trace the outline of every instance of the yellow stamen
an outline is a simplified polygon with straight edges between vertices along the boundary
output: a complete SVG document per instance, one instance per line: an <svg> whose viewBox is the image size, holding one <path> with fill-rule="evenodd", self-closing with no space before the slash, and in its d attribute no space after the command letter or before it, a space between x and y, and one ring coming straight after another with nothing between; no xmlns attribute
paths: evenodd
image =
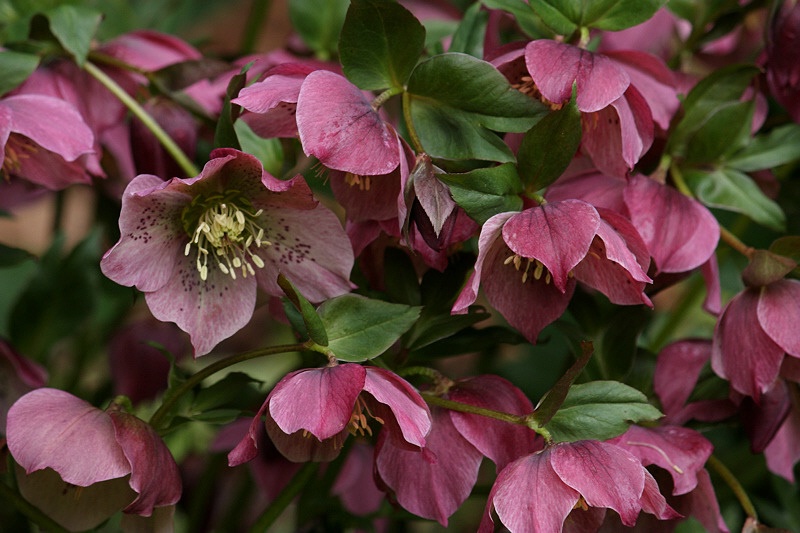
<svg viewBox="0 0 800 533"><path fill-rule="evenodd" d="M362 191L369 191L371 186L371 180L370 176L364 176L348 172L345 175L345 181L348 185L352 187L356 186Z"/></svg>

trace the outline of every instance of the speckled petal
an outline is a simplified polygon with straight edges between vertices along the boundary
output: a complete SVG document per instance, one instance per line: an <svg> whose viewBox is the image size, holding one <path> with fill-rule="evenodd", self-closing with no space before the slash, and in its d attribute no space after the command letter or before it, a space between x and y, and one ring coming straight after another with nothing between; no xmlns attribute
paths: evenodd
<svg viewBox="0 0 800 533"><path fill-rule="evenodd" d="M342 76L328 71L317 71L309 74L301 88L297 105L297 122L300 139L306 153L318 158L322 164L330 168L361 175L376 175L389 173L399 165L400 154L397 149L397 136L393 129L384 122L359 89Z"/></svg>

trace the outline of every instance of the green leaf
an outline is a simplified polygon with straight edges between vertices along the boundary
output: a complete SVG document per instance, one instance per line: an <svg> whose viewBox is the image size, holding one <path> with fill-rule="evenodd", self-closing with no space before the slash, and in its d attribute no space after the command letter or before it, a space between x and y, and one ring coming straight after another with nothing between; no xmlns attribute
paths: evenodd
<svg viewBox="0 0 800 533"><path fill-rule="evenodd" d="M515 345L527 342L525 338L517 332L506 327L500 326L489 326L478 329L474 328L466 328L450 336L413 351L415 358L426 359L487 351L496 351L500 344L510 344Z"/></svg>
<svg viewBox="0 0 800 533"><path fill-rule="evenodd" d="M71 5L61 5L47 12L46 15L52 32L64 49L71 53L78 65L82 66L89 53L91 42L102 18L102 13L86 7Z"/></svg>
<svg viewBox="0 0 800 533"><path fill-rule="evenodd" d="M793 123L776 128L765 135L759 135L743 149L736 153L725 162L727 166L743 172L748 172L775 167L800 159L800 125Z"/></svg>
<svg viewBox="0 0 800 533"><path fill-rule="evenodd" d="M231 103L231 100L237 96L246 83L246 73L249 69L252 63L247 63L237 75L233 76L228 84L220 116L214 134L214 147L228 147L241 150L238 137L234 128L234 123L238 117L241 111L241 107Z"/></svg>
<svg viewBox="0 0 800 533"><path fill-rule="evenodd" d="M562 35L569 36L578 28L594 28L613 31L620 30L634 26L648 20L661 6L665 4L667 0L530 0L531 7L541 16L545 23Z"/></svg>
<svg viewBox="0 0 800 533"><path fill-rule="evenodd" d="M276 138L265 139L254 133L247 123L242 120L237 120L233 125L238 140L242 150L258 158L265 170L274 176L280 176L282 172L284 157L283 150L280 139Z"/></svg>
<svg viewBox="0 0 800 533"><path fill-rule="evenodd" d="M446 338L477 323L487 319L491 316L487 311L472 309L469 313L460 315L451 315L447 313L441 313L434 315L423 313L408 337L407 346L410 350L416 350Z"/></svg>
<svg viewBox="0 0 800 533"><path fill-rule="evenodd" d="M378 90L387 88L402 89L424 48L425 40L425 30L421 23L407 10L401 5L389 0L353 0L347 12L338 46L340 58L345 76L359 88L367 90Z"/></svg>
<svg viewBox="0 0 800 533"><path fill-rule="evenodd" d="M384 276L386 292L393 301L413 306L421 304L420 286L416 270L410 257L404 251L397 248L387 247L384 253Z"/></svg>
<svg viewBox="0 0 800 533"><path fill-rule="evenodd" d="M408 83L408 91L412 120L425 150L431 157L457 160L474 159L503 162L514 161L513 154L500 137L492 132L525 132L546 113L546 107L512 88L504 76L489 63L465 54L449 53L432 57L418 65L412 73Z"/></svg>
<svg viewBox="0 0 800 533"><path fill-rule="evenodd" d="M35 256L29 252L22 249L11 247L0 243L0 268L5 268L18 265L28 260L36 258Z"/></svg>
<svg viewBox="0 0 800 533"><path fill-rule="evenodd" d="M624 433L630 424L655 420L664 415L648 402L646 396L636 389L615 381L595 381L584 384L572 385L561 407L545 427L556 442L569 442L587 439L606 440Z"/></svg>
<svg viewBox="0 0 800 533"><path fill-rule="evenodd" d="M533 190L537 190L548 186L562 174L572 160L578 148L582 137L581 114L574 102L570 101L558 111L551 112L531 128L524 136L517 154L519 174L523 182Z"/></svg>
<svg viewBox="0 0 800 533"><path fill-rule="evenodd" d="M477 169L466 173L458 174L443 174L438 177L449 186L453 198L467 213L472 219L481 224L498 213L522 210L522 201L520 197L522 190L519 177L513 164L506 163L495 167Z"/></svg>
<svg viewBox="0 0 800 533"><path fill-rule="evenodd" d="M302 316L306 331L310 339L320 346L328 346L329 340L323 321L311 303L301 294L297 290L289 280L283 274L279 274L277 281L279 286Z"/></svg>
<svg viewBox="0 0 800 533"><path fill-rule="evenodd" d="M734 65L719 69L699 82L689 93L684 103L684 114L669 137L666 151L676 157L683 157L688 149L691 136L707 122L715 113L731 104L740 102L742 95L753 79L760 72L758 68L752 65Z"/></svg>
<svg viewBox="0 0 800 533"><path fill-rule="evenodd" d="M484 39L489 13L481 8L481 3L475 3L466 10L463 16L461 23L454 34L450 45L447 51L464 53L479 58L483 57Z"/></svg>
<svg viewBox="0 0 800 533"><path fill-rule="evenodd" d="M716 162L745 145L750 137L752 121L755 104L753 100L729 102L719 107L708 119L693 132L687 136L687 144L685 159L687 163L699 164Z"/></svg>
<svg viewBox="0 0 800 533"><path fill-rule="evenodd" d="M545 394L536 407L533 414L533 418L540 426L544 426L549 423L564 403L574 381L583 370L593 353L593 348L591 342L581 343L582 354L573 364L557 381L551 389Z"/></svg>
<svg viewBox="0 0 800 533"><path fill-rule="evenodd" d="M685 181L702 203L708 206L741 213L749 217L756 222L776 231L785 231L785 216L779 205L765 195L749 176L734 169L726 168L721 168L714 170L687 170L685 176Z"/></svg>
<svg viewBox="0 0 800 533"><path fill-rule="evenodd" d="M320 59L328 60L336 54L338 42L349 4L349 0L289 0L289 15L292 27L301 37L306 44Z"/></svg>
<svg viewBox="0 0 800 533"><path fill-rule="evenodd" d="M354 294L346 294L324 302L318 309L319 315L326 329L329 342L327 346L337 359L352 362L359 362L371 359L380 355L390 347L412 326L419 316L421 308L375 300Z"/></svg>
<svg viewBox="0 0 800 533"><path fill-rule="evenodd" d="M245 408L249 407L248 402L251 398L245 392L257 392L250 386L259 382L243 372L231 372L223 378L215 383L199 391L194 398L192 406L192 411L199 413L203 413L223 406L227 407L238 406Z"/></svg>
<svg viewBox="0 0 800 533"><path fill-rule="evenodd" d="M610 31L616 31L628 28L639 24L651 18L659 8L663 6L667 0L618 0L614 4L608 11L606 11L590 22L584 25L595 28ZM595 0L584 0L585 5L596 5Z"/></svg>
<svg viewBox="0 0 800 533"><path fill-rule="evenodd" d="M559 35L568 36L572 35L578 28L578 24L571 18L555 7L547 0L530 0L530 6L541 18L544 23Z"/></svg>
<svg viewBox="0 0 800 533"><path fill-rule="evenodd" d="M514 19L524 33L529 37L533 39L542 38L550 38L554 35L550 25L545 24L543 17L540 17L525 0L482 0L481 3L490 9L497 9L505 11L513 15ZM575 26L561 16L552 23L557 26L559 21L564 23L567 30L565 34L573 33Z"/></svg>
<svg viewBox="0 0 800 533"><path fill-rule="evenodd" d="M39 56L32 54L22 53L6 50L0 50L0 70L3 74L0 78L0 96L15 88L28 78L38 65L40 60Z"/></svg>

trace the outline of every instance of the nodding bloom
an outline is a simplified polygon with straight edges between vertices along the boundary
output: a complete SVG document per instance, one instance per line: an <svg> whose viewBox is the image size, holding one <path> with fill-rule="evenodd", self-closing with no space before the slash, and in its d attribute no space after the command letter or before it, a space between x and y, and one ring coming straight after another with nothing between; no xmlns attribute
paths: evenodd
<svg viewBox="0 0 800 533"><path fill-rule="evenodd" d="M164 507L174 506L181 496L182 486L178 468L169 450L152 427L136 417L122 411L114 404L105 412L64 391L41 387L21 397L9 410L7 443L11 454L24 472L20 471L19 484L22 495L58 523L73 531L81 531L95 527L118 511L148 517L154 514L161 515Z"/></svg>
<svg viewBox="0 0 800 533"><path fill-rule="evenodd" d="M51 190L59 190L76 183L88 183L92 180L81 157L94 153L94 135L77 110L70 104L57 98L35 94L21 94L0 98L0 174L4 179L19 178Z"/></svg>
<svg viewBox="0 0 800 533"><path fill-rule="evenodd" d="M614 303L622 305L651 304L643 289L651 281L645 272L650 259L642 239L628 220L612 211L594 207L580 200L564 200L542 204L518 213L501 213L490 218L483 226L479 240L479 252L474 271L455 303L451 312L462 313L476 300L479 287L483 289L491 305L496 309L531 342L535 342L541 329L561 316L568 304L578 280L603 293Z"/></svg>
<svg viewBox="0 0 800 533"><path fill-rule="evenodd" d="M426 403L415 389L403 379L389 371L375 367L346 363L324 367L298 370L285 376L270 393L252 423L249 433L229 455L229 464L233 466L251 460L257 453L256 443L257 429L262 415L266 414L266 429L278 450L294 462L319 461L330 461L338 455L348 434L371 436L373 431L370 422L385 425L390 437L401 445L419 448L425 445L427 435L431 428L431 415Z"/></svg>
<svg viewBox="0 0 800 533"><path fill-rule="evenodd" d="M318 302L350 291L352 286L348 280L354 259L348 239L336 216L316 201L302 177L281 181L267 173L255 157L233 149L217 149L198 177L186 179L174 178L166 182L153 175L139 175L129 184L123 197L120 225L121 238L103 257L100 267L106 276L120 284L135 287L142 291L153 315L160 320L174 322L191 336L196 356L206 354L219 342L242 328L252 318L258 286L274 297L283 294L276 282L281 272L311 301Z"/></svg>
<svg viewBox="0 0 800 533"><path fill-rule="evenodd" d="M525 456L511 463L500 472L490 492L485 513L479 531L489 532L494 530L492 510L511 532L557 533L563 530L566 521L581 522L598 518L601 523L604 516L594 511L615 510L624 525L634 526L641 511L654 515L661 520L680 517L666 502L654 478L631 453L613 444L595 441L561 442L535 454Z"/></svg>

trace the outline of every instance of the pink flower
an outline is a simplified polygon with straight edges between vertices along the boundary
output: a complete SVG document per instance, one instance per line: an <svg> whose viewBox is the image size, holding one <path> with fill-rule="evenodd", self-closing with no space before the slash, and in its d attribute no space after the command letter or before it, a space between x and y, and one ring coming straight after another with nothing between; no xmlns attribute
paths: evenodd
<svg viewBox="0 0 800 533"><path fill-rule="evenodd" d="M13 405L8 416L8 447L15 460L28 475L20 477L19 484L23 496L56 521L71 530L83 530L95 527L119 510L132 514L151 516L158 508L175 505L181 494L181 482L177 466L169 451L153 428L137 418L113 407L104 412L62 390L43 388L28 393Z"/></svg>
<svg viewBox="0 0 800 533"><path fill-rule="evenodd" d="M255 157L232 149L214 150L199 177L187 179L174 178L166 183L154 175L138 175L125 190L120 219L121 239L102 257L101 268L104 274L120 284L136 287L142 291L153 315L160 320L174 322L191 336L196 356L206 354L220 341L242 328L251 318L255 306L257 285L273 296L283 294L277 284L278 273L284 273L306 297L316 302L348 292L351 288L348 279L353 260L348 240L336 217L315 201L307 185L300 176L288 181L280 181L266 172Z"/></svg>
<svg viewBox="0 0 800 533"><path fill-rule="evenodd" d="M570 300L577 279L605 294L614 303L623 305L651 303L642 291L650 279L645 272L649 259L643 242L630 222L614 212L593 206L580 200L565 200L547 203L518 213L501 213L490 218L483 226L479 241L479 252L474 272L453 306L453 313L463 312L477 299L478 287L482 286L491 305L496 309L531 342L535 341L541 329L561 316ZM535 312L531 312L531 305L535 306Z"/></svg>
<svg viewBox="0 0 800 533"><path fill-rule="evenodd" d="M748 287L733 298L724 308L714 331L711 362L713 370L720 376L729 380L733 389L754 399L757 404L762 395L775 383L786 355L800 358L800 331L797 326L800 322L800 281L783 279L761 287Z"/></svg>
<svg viewBox="0 0 800 533"><path fill-rule="evenodd" d="M338 456L347 434L371 435L370 418L385 426L392 439L404 446L423 447L431 427L430 412L425 402L411 385L391 372L375 367L345 363L326 367L299 370L286 375L270 393L252 423L249 433L229 455L229 464L233 466L251 460L257 453L256 443L257 429L262 414L266 414L266 430L278 449L289 459L296 462L315 461L329 461Z"/></svg>
<svg viewBox="0 0 800 533"><path fill-rule="evenodd" d="M659 491L656 481L631 453L613 444L595 441L579 441L568 443L559 443L536 454L525 456L513 462L500 472L491 490L480 529L481 533L493 531L491 510L495 510L500 521L511 531L546 533L562 531L565 521L572 511L582 515L581 508L608 508L617 512L623 524L630 527L635 524L640 511L652 514L663 520L679 516L667 503Z"/></svg>
<svg viewBox="0 0 800 533"><path fill-rule="evenodd" d="M48 96L25 94L4 97L0 101L0 168L6 179L14 177L23 179L52 190L62 189L74 183L87 183L92 180L80 158L93 152L94 136L76 109L65 101Z"/></svg>

